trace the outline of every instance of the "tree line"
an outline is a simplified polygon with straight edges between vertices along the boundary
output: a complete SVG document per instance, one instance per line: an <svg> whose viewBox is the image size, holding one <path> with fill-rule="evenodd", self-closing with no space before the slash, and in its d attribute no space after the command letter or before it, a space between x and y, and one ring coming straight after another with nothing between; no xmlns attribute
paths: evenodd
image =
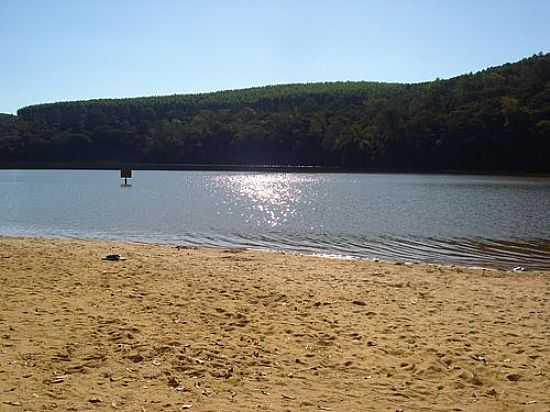
<svg viewBox="0 0 550 412"><path fill-rule="evenodd" d="M550 172L550 54L540 53L524 60L445 80L411 84L368 82L339 82L281 85L209 93L121 99L104 99L34 105L21 108L16 116L0 115L0 162L97 162L104 161L153 163L303 165L366 169L434 171L448 170L472 171Z"/></svg>

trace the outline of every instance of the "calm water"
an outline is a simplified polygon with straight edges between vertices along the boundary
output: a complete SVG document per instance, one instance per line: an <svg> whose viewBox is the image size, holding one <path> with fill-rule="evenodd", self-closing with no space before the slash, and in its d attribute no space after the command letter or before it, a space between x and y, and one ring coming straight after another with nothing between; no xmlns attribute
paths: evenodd
<svg viewBox="0 0 550 412"><path fill-rule="evenodd" d="M136 171L130 188L120 187L119 171L24 171L0 170L0 235L68 237L125 240L175 244L270 248L322 254L409 261L426 261L510 268L516 266L550 269L550 179L472 176L375 174L280 174L227 172Z"/></svg>

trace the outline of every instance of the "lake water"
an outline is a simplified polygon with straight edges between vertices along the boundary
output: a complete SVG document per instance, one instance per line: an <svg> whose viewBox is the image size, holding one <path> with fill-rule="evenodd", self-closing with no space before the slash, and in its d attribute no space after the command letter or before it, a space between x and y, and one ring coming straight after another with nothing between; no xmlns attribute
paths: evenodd
<svg viewBox="0 0 550 412"><path fill-rule="evenodd" d="M507 268L522 266L531 269L550 269L550 178L538 178L448 175L275 173L171 171L134 171L133 187L120 187L119 171L88 171L0 170L0 235L104 239L187 245L263 248L348 257L376 258L405 261L418 261Z"/></svg>

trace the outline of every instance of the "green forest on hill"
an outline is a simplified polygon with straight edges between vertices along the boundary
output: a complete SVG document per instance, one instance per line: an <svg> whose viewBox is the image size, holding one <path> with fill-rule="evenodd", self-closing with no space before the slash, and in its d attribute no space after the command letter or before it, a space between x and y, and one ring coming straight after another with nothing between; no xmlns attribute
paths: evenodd
<svg viewBox="0 0 550 412"><path fill-rule="evenodd" d="M20 109L16 116L0 115L0 162L117 162L264 165L311 165L346 168L433 171L449 170L470 171L550 172L550 54L539 54L523 60L445 80L414 84L366 82L341 82L282 85L199 94L119 99L105 99L33 105Z"/></svg>

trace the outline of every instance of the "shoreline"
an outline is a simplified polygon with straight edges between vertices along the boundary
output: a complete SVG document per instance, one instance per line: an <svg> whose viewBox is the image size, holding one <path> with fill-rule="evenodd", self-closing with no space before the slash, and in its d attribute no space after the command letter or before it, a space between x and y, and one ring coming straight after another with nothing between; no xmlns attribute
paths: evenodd
<svg viewBox="0 0 550 412"><path fill-rule="evenodd" d="M0 237L0 410L159 411L269 410L340 411L450 410L454 408L469 411L547 411L550 407L550 348L548 338L550 319L550 272L522 273L342 260L233 249L192 248L84 240ZM102 260L106 254L122 254L127 260L115 262Z"/></svg>
<svg viewBox="0 0 550 412"><path fill-rule="evenodd" d="M328 253L309 251L303 251L280 248L280 249L258 246L252 246L212 245L208 244L200 245L192 244L148 242L141 240L117 239L106 239L90 237L71 237L63 235L6 235L0 234L0 239L35 239L61 241L77 241L107 243L118 243L122 244L165 247L171 247L184 249L211 250L217 251L226 250L234 250L238 251L281 254L299 257L310 257L323 259L347 261L354 261L372 263L378 263L390 265L419 266L417 265L447 269L461 268L466 270L493 271L509 273L518 272L530 273L537 272L546 272L550 273L550 269L528 268L511 264L507 266L494 264L485 266L481 263L468 265L434 260L416 260L412 258L405 260L395 260L376 257L360 256L348 254ZM521 270L513 270L517 267L521 268Z"/></svg>
<svg viewBox="0 0 550 412"><path fill-rule="evenodd" d="M327 166L307 165L258 165L224 164L199 164L165 163L115 162L106 161L102 162L6 162L0 162L0 170L119 170L123 168L129 168L134 170L167 171L188 171L237 172L291 173L318 173L341 174L405 174L438 175L461 175L515 177L550 178L550 173L546 172L512 171L494 170L427 170L405 169L394 168L390 169L384 168L347 168Z"/></svg>

